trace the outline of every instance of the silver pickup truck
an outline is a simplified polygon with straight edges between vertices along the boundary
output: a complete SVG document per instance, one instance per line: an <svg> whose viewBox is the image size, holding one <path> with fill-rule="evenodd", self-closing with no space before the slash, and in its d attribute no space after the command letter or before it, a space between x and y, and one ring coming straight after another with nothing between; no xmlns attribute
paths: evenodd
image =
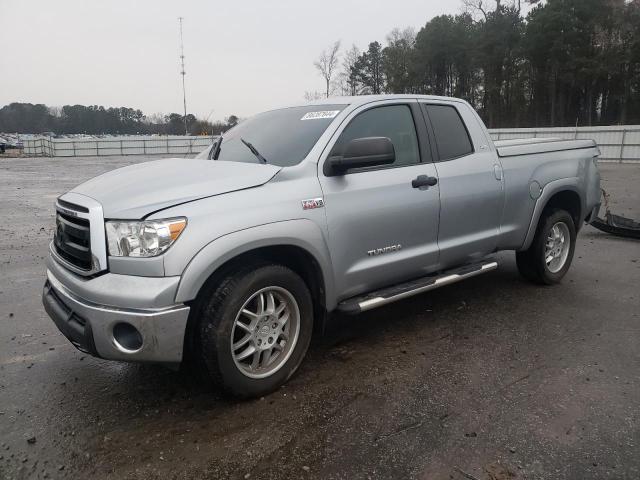
<svg viewBox="0 0 640 480"><path fill-rule="evenodd" d="M165 159L125 167L94 178L57 198L57 229L50 247L43 298L45 309L62 332L78 348L103 359L180 364L184 359L230 393L241 396L259 396L278 387L295 373L305 354L314 328L332 311L356 314L493 270L498 266L493 255L500 250L515 250L519 270L526 279L542 284L558 283L570 268L579 228L596 217L600 204L599 150L592 140L533 139L493 142L480 118L468 103L457 99L411 95L338 98L261 113L231 129L195 159Z"/></svg>

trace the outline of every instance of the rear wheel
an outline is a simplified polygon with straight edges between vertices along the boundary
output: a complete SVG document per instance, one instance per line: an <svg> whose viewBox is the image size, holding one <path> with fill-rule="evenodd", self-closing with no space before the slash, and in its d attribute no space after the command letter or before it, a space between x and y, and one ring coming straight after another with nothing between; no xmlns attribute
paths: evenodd
<svg viewBox="0 0 640 480"><path fill-rule="evenodd" d="M528 250L516 253L516 259L518 268L523 277L535 283L550 285L560 282L570 268L575 250L576 238L576 232L573 218L566 210L553 210L544 214L541 218L532 244Z"/></svg>
<svg viewBox="0 0 640 480"><path fill-rule="evenodd" d="M295 273L282 265L262 265L245 268L225 278L202 299L198 313L198 346L200 362L209 378L229 392L238 396L247 397L263 395L272 391L287 381L300 365L310 342L313 325L313 310L311 296L305 282Z"/></svg>

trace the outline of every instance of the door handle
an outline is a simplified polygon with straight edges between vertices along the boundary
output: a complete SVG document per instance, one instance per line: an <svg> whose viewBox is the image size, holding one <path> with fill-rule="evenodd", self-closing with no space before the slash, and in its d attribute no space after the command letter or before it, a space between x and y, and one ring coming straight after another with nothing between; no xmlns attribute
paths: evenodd
<svg viewBox="0 0 640 480"><path fill-rule="evenodd" d="M496 180L501 181L502 181L503 171L501 167L501 166L497 165L494 165L494 173Z"/></svg>
<svg viewBox="0 0 640 480"><path fill-rule="evenodd" d="M430 187L434 186L438 184L438 178L425 175L420 175L412 181L412 188L426 189Z"/></svg>

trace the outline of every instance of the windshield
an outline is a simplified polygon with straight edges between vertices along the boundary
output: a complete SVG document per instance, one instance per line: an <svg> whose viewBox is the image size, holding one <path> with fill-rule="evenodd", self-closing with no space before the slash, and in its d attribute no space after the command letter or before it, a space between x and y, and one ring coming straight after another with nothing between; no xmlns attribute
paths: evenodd
<svg viewBox="0 0 640 480"><path fill-rule="evenodd" d="M344 109L346 105L318 105L312 106L295 107L271 111L259 114L242 122L224 134L217 160L252 163L260 163L260 159L246 146L249 142L269 164L283 167L296 165L306 157L325 130L337 115Z"/></svg>
<svg viewBox="0 0 640 480"><path fill-rule="evenodd" d="M213 145L208 146L206 149L199 153L193 158L197 159L209 159L210 157L210 152L213 146Z"/></svg>

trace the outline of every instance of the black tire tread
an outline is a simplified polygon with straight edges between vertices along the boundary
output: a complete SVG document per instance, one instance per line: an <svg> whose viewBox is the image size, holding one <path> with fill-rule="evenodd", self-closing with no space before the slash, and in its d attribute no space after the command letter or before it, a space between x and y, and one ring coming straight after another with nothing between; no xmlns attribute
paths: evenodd
<svg viewBox="0 0 640 480"><path fill-rule="evenodd" d="M194 332L196 338L197 362L206 380L212 383L228 395L244 398L255 396L257 392L250 388L244 389L237 386L232 386L225 382L224 373L217 354L210 354L216 350L216 346L220 344L218 336L221 331L221 326L226 312L224 311L225 303L233 293L237 291L252 273L258 274L262 270L268 268L294 278L307 288L303 281L297 274L287 267L276 263L268 262L258 262L243 267L230 273L218 283L207 288L202 292L198 302L198 325ZM285 381L296 371L304 356L304 352L293 367L284 365L283 368L290 368L290 373L286 376ZM279 387L279 384L271 388L259 392L260 396ZM299 342L307 344L303 346L305 353L309 342L304 342L302 333ZM309 293L309 302L311 298ZM312 315L313 309L310 309Z"/></svg>
<svg viewBox="0 0 640 480"><path fill-rule="evenodd" d="M557 208L552 208L544 211L540 218L532 244L528 250L516 253L516 261L518 269L521 275L530 282L542 285L552 285L558 283L565 275L571 264L575 247L577 233L576 232L574 223L570 213L563 209ZM561 217L565 220L569 227L572 242L570 254L563 270L557 274L552 274L546 270L546 266L542 260L546 239L546 230L551 218L556 217Z"/></svg>
<svg viewBox="0 0 640 480"><path fill-rule="evenodd" d="M209 380L216 386L222 388L227 394L231 393L226 388L224 384L222 375L216 357L209 359L205 357L203 349L201 348L203 339L208 333L209 329L213 327L212 323L206 323L201 320L207 318L217 319L216 325L221 319L216 314L221 312L221 306L224 301L237 287L244 277L252 271L270 264L264 263L245 267L225 277L217 287L213 286L201 293L201 296L198 315L199 322L196 334L197 338L197 355L198 364L204 368ZM217 330L213 329L211 338L217 339ZM206 301L208 296L209 301Z"/></svg>

